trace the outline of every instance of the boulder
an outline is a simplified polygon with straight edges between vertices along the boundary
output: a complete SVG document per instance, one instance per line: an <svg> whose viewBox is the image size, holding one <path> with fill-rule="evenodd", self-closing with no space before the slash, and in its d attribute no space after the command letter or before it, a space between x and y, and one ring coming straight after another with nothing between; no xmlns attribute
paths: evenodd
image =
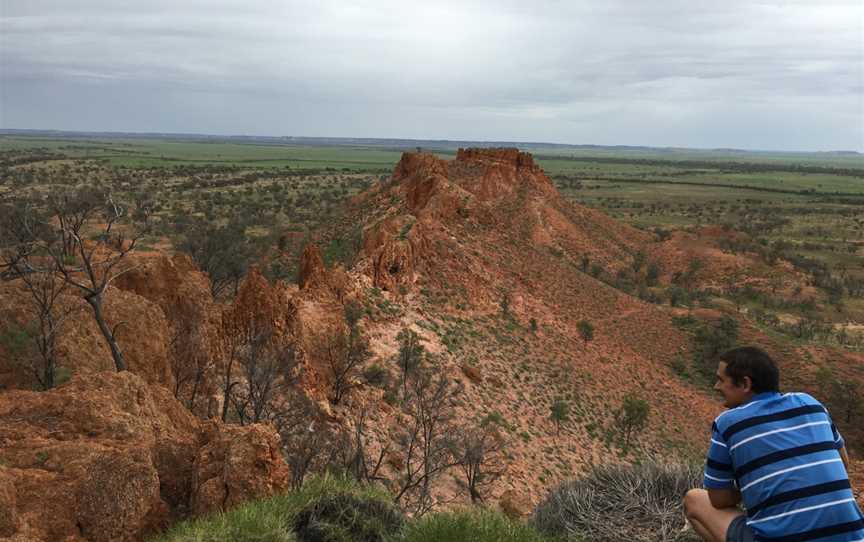
<svg viewBox="0 0 864 542"><path fill-rule="evenodd" d="M252 498L268 496L287 487L287 467L279 452L279 441L274 429L268 426L239 427L198 421L164 387L151 385L135 373L102 372L76 376L66 384L49 392L10 391L0 395L0 540L63 540L124 541L141 540L149 533L162 529L169 522L186 516L191 508L198 512L218 510ZM210 499L212 484L221 484L226 494Z"/></svg>

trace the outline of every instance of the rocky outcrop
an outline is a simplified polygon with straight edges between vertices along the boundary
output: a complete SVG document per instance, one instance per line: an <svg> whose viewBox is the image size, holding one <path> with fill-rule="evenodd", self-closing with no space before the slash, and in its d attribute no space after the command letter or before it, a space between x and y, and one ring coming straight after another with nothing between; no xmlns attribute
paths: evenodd
<svg viewBox="0 0 864 542"><path fill-rule="evenodd" d="M192 496L191 509L193 513L199 514L214 510L229 508L249 499L250 495L269 495L285 489L285 482L289 473L281 454L279 438L271 427L263 425L244 427L225 425L210 422L203 430L204 442L196 455L192 483Z"/></svg>
<svg viewBox="0 0 864 542"><path fill-rule="evenodd" d="M326 267L320 249L315 245L308 245L304 247L299 266L300 270L298 280L299 286L301 290L315 287L326 283Z"/></svg>
<svg viewBox="0 0 864 542"><path fill-rule="evenodd" d="M364 237L363 253L368 256L371 262L371 272L374 286L387 291L398 292L400 287L413 284L428 244L428 240L424 234L423 222L417 220L414 216L409 215L386 219L369 229Z"/></svg>
<svg viewBox="0 0 864 542"><path fill-rule="evenodd" d="M521 187L537 191L548 197L557 197L556 191L551 181L534 161L532 155L513 148L498 148L484 149L458 149L456 160L451 165L451 177L462 177L460 185L473 194L481 201L490 201L513 196Z"/></svg>
<svg viewBox="0 0 864 542"><path fill-rule="evenodd" d="M129 370L139 375L150 383L172 388L175 381L171 371L169 343L171 334L169 323L159 306L135 293L110 286L105 292L103 305L106 322L112 330L116 330L116 336ZM57 361L64 374L81 375L113 370L114 364L110 351L94 319L91 309L76 290L69 288L60 297L58 305L70 314L63 322L57 341ZM20 281L0 282L0 331L8 331L11 324L18 329L25 329L31 326L35 317L32 300ZM27 370L16 362L38 355L32 347L32 340L26 340L22 345L22 351L14 354L0 345L0 387L31 389L36 386Z"/></svg>
<svg viewBox="0 0 864 542"><path fill-rule="evenodd" d="M140 377L128 371L123 373L105 372L74 378L67 384L48 392L11 391L0 395L0 540L71 540L112 541L137 540L192 511L200 514L286 489L289 471L279 452L278 436L270 426L237 427L198 421L163 387L149 385Z"/></svg>
<svg viewBox="0 0 864 542"><path fill-rule="evenodd" d="M343 301L349 286L349 278L344 268L340 265L328 270L319 249L316 245L307 245L304 249L300 260L298 281L300 289L306 298L334 298Z"/></svg>

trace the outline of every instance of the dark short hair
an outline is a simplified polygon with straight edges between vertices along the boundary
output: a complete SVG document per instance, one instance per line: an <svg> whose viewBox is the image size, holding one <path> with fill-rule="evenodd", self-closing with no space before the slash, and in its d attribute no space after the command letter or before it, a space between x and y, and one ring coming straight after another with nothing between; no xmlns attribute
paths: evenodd
<svg viewBox="0 0 864 542"><path fill-rule="evenodd" d="M719 356L719 360L726 363L726 373L736 385L741 385L745 376L751 378L753 393L772 392L779 392L779 371L776 364L769 355L759 348L751 346L746 346L729 350Z"/></svg>

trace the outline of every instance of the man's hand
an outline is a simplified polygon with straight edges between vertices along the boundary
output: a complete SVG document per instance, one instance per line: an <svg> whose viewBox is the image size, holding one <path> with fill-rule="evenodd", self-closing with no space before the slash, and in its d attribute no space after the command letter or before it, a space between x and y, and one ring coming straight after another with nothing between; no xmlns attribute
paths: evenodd
<svg viewBox="0 0 864 542"><path fill-rule="evenodd" d="M839 452L844 466L848 473L849 467L849 459L847 451L845 446L841 448L840 448Z"/></svg>
<svg viewBox="0 0 864 542"><path fill-rule="evenodd" d="M707 489L709 500L712 506L717 509L736 507L741 500L741 492L737 489Z"/></svg>

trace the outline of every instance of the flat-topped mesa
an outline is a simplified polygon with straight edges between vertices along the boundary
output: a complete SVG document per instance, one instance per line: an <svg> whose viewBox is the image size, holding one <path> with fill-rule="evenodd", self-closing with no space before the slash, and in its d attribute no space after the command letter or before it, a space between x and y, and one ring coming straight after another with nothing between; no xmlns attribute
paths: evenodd
<svg viewBox="0 0 864 542"><path fill-rule="evenodd" d="M440 200L434 206L437 214L449 215L448 210L455 211L456 201L464 201L464 192L472 194L478 202L494 202L512 198L521 186L550 198L558 198L557 191L551 181L536 163L530 153L520 151L516 148L470 148L458 150L455 160L447 161L427 152L405 152L394 170L393 180L404 187L407 202L413 213L426 209L432 199Z"/></svg>
<svg viewBox="0 0 864 542"><path fill-rule="evenodd" d="M458 184L473 194L481 201L499 201L513 198L521 186L536 191L548 198L556 198L556 191L551 181L534 161L533 157L530 153L522 152L515 148L472 148L458 150L456 160L451 163L451 172L458 171L458 176L462 177Z"/></svg>
<svg viewBox="0 0 864 542"><path fill-rule="evenodd" d="M510 165L518 169L525 169L538 172L539 168L534 162L533 157L530 153L520 151L516 148L472 148L464 149L460 148L457 152L456 160L462 162L491 162L506 165Z"/></svg>

